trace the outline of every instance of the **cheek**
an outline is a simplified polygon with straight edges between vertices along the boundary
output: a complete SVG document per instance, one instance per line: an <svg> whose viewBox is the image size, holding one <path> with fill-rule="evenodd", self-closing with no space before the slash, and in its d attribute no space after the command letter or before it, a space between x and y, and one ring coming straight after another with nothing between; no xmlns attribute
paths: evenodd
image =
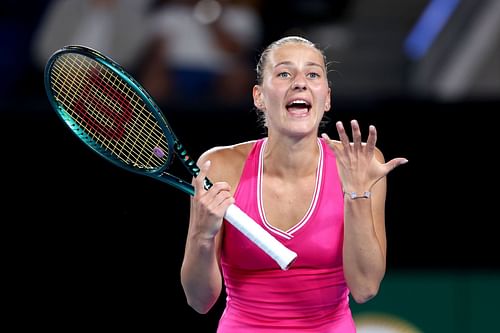
<svg viewBox="0 0 500 333"><path fill-rule="evenodd" d="M317 93L316 96L318 96L317 103L320 107L325 109L329 109L330 105L330 94L329 89L324 87L320 87L316 92Z"/></svg>
<svg viewBox="0 0 500 333"><path fill-rule="evenodd" d="M269 80L264 81L262 88L262 92L265 97L266 95L266 100L275 102L281 100L287 92L289 88L289 86L286 82L277 80L267 79Z"/></svg>
<svg viewBox="0 0 500 333"><path fill-rule="evenodd" d="M267 108L268 107L276 107L280 105L282 98L283 100L283 95L278 92L280 91L276 90L268 90L268 91L265 96L266 96L265 100Z"/></svg>

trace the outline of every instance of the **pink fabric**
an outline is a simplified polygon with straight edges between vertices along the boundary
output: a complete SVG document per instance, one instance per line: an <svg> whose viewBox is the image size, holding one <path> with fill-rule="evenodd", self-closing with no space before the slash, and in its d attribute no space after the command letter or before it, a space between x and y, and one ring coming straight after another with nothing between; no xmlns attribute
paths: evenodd
<svg viewBox="0 0 500 333"><path fill-rule="evenodd" d="M318 165L315 195L309 210L302 220L289 230L282 231L272 227L266 222L261 203L262 154L267 139L261 139L256 142L247 159L235 196L237 205L285 245L299 255L288 271L281 270L277 264L229 223L225 223L222 255L221 260L227 296L225 309L219 323L218 333L267 333L284 332L291 333L306 332L325 333L340 332L345 333L356 332L350 309L348 296L349 292L344 278L342 265L343 221L343 196L334 155L323 140L318 139L321 153Z"/></svg>

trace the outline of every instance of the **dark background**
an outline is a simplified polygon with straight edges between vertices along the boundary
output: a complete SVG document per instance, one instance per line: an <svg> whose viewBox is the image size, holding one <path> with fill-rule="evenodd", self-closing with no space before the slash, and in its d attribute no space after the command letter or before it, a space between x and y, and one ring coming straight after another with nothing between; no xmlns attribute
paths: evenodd
<svg viewBox="0 0 500 333"><path fill-rule="evenodd" d="M150 331L181 325L183 331L213 331L223 306L224 297L207 316L199 315L187 306L180 284L180 269L188 222L189 196L153 179L129 173L112 165L88 149L59 120L44 96L42 73L31 64L26 53L34 29L46 5L44 1L34 3L31 11L23 12L8 1L3 4L2 26L15 22L16 38L3 30L2 39L9 51L2 56L3 70L13 62L21 69L9 83L4 79L0 104L0 137L2 156L2 200L3 275L7 277L8 307L18 328L34 325L53 330L67 331L76 328ZM499 271L497 225L498 187L497 116L500 105L500 94L477 95L472 93L453 100L444 100L434 95L420 94L407 87L408 72L417 66L406 59L395 63L402 78L393 90L368 89L365 82L358 87L349 75L355 64L348 62L347 52L345 64L338 64L344 75L334 77L333 106L330 123L324 131L335 137L334 121L357 119L365 130L372 123L378 128L378 145L387 159L402 156L408 158L409 163L393 171L388 177L387 215L388 271L419 271L487 272L497 276ZM257 138L263 135L249 101L241 106L200 105L185 108L181 105L161 105L168 120L193 157L209 148ZM271 39L290 28L276 22L267 24L267 39ZM412 20L405 21L406 32L427 2L418 0L413 7ZM190 179L186 171L174 165L173 172ZM366 75L376 75L375 81L384 82L382 73L366 71ZM354 16L337 16L332 14L331 19L354 20ZM273 10L267 10L262 17L269 17ZM311 23L304 19L298 25Z"/></svg>
<svg viewBox="0 0 500 333"><path fill-rule="evenodd" d="M151 178L128 173L103 160L81 143L59 120L47 104L41 102L38 110L23 110L22 116L2 115L2 135L4 163L3 225L8 228L4 234L9 275L14 279L12 289L19 306L28 307L31 316L54 328L69 328L76 323L89 327L130 328L162 327L174 323L188 327L215 327L223 301L207 316L198 315L186 305L180 284L179 274L188 220L188 195ZM485 148L494 138L495 129L490 118L498 106L494 103L475 103L456 105L439 105L422 101L402 101L378 102L368 110L343 106L334 111L336 120L358 119L362 125L375 124L379 132L379 146L388 158L405 155L410 162L388 175L387 215L388 271L415 270L489 271L498 273L498 259L495 208L495 152ZM179 136L194 156L213 146L259 137L253 111L235 110L208 113L201 110L193 113L165 112ZM189 179L185 170L173 167L177 173ZM335 134L331 125L327 133Z"/></svg>

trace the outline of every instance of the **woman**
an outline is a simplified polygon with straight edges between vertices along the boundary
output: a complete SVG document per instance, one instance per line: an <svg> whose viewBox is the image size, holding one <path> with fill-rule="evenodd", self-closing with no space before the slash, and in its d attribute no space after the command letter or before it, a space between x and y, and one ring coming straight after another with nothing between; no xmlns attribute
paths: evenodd
<svg viewBox="0 0 500 333"><path fill-rule="evenodd" d="M257 83L253 89L254 105L261 112L268 134L266 138L208 150L200 158L201 173L193 182L196 192L191 202L190 221L181 273L181 280L188 304L200 313L207 313L220 296L224 284L227 294L226 307L218 325L218 333L263 332L356 332L349 306L349 293L357 303L363 303L375 296L385 272L386 260L386 243L384 213L386 190L386 175L395 167L408 161L403 158L396 158L386 163L382 154L376 147L376 129L370 125L367 143L361 143L361 132L357 121L351 121L353 143L350 142L342 123L335 124L341 141L331 140L325 133L319 139L318 131L325 112L329 111L331 106L326 63L323 52L307 39L291 36L274 42L263 52L257 66ZM222 221L228 206L234 202L286 246L298 254L296 261L286 272L228 223ZM207 192L202 185L206 175L215 183Z"/></svg>

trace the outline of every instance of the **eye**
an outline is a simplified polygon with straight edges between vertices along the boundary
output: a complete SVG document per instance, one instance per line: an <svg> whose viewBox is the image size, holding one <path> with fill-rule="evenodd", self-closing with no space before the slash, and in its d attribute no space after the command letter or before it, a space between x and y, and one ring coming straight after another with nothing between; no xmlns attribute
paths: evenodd
<svg viewBox="0 0 500 333"><path fill-rule="evenodd" d="M320 78L320 74L315 72L311 72L307 74L308 77L313 79L318 78Z"/></svg>
<svg viewBox="0 0 500 333"><path fill-rule="evenodd" d="M277 74L277 77L283 78L287 78L290 77L291 74L287 72L281 72Z"/></svg>

